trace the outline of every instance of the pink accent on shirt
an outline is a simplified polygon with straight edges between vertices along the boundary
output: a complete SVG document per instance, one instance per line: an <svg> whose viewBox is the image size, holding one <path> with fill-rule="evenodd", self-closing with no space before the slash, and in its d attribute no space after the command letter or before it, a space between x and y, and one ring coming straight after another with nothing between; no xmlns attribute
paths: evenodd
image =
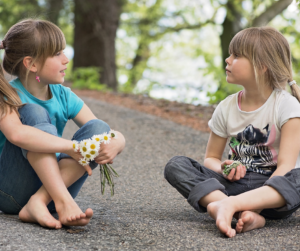
<svg viewBox="0 0 300 251"><path fill-rule="evenodd" d="M272 146L275 141L276 137L276 128L274 124L273 124L271 129L270 132L268 139L268 140L264 145L269 147L269 148L272 153L273 157L273 161L277 161L277 157L278 157L276 150Z"/></svg>
<svg viewBox="0 0 300 251"><path fill-rule="evenodd" d="M238 95L238 106L241 110L241 102L243 91L240 91Z"/></svg>

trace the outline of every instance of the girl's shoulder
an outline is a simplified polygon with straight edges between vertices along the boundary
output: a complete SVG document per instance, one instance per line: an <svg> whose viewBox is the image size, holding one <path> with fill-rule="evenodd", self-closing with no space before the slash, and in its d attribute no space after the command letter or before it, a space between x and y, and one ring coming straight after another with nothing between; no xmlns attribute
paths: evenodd
<svg viewBox="0 0 300 251"><path fill-rule="evenodd" d="M282 127L284 123L286 123L289 119L293 118L300 117L300 104L298 100L293 96L291 94L284 90L276 90L276 103L275 107L276 111L275 115L277 118L277 125L280 129Z"/></svg>
<svg viewBox="0 0 300 251"><path fill-rule="evenodd" d="M228 96L223 100L219 103L217 107L220 109L224 109L226 110L230 108L235 107L237 104L238 96L240 92L239 92L232 94Z"/></svg>
<svg viewBox="0 0 300 251"><path fill-rule="evenodd" d="M286 106L286 107L290 106L294 106L300 108L300 104L298 100L292 95L288 92L284 90L275 89L275 101L279 107Z"/></svg>

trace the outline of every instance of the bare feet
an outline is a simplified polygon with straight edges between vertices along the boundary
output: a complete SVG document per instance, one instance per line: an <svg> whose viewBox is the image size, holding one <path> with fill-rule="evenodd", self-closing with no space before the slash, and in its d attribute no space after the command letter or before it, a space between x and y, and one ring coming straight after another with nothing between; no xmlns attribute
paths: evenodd
<svg viewBox="0 0 300 251"><path fill-rule="evenodd" d="M52 216L48 210L48 209L43 201L39 199L34 196L32 196L28 202L22 209L19 214L20 221L32 223L37 223L44 227L59 229L63 226L62 225L61 222L57 220Z"/></svg>
<svg viewBox="0 0 300 251"><path fill-rule="evenodd" d="M93 215L93 210L89 208L83 213L74 200L69 202L64 202L64 203L60 205L56 205L56 210L59 216L59 220L63 225L70 226L83 226L88 224Z"/></svg>
<svg viewBox="0 0 300 251"><path fill-rule="evenodd" d="M249 211L244 211L243 213L242 211L240 218L237 223L236 228L236 232L239 233L250 231L255 229L264 227L265 223L266 222L264 217L255 212Z"/></svg>
<svg viewBox="0 0 300 251"><path fill-rule="evenodd" d="M225 234L227 237L231 238L235 236L236 235L236 231L235 230L231 228L231 222L235 211L233 207L230 203L225 202L229 199L225 199L223 200L210 203L207 207L207 210L210 216L216 220L216 224L221 233Z"/></svg>

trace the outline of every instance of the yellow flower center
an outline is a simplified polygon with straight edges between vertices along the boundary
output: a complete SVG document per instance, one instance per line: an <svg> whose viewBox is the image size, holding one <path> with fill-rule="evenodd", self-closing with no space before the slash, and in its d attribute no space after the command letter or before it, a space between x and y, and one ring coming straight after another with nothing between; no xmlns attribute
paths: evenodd
<svg viewBox="0 0 300 251"><path fill-rule="evenodd" d="M86 158L90 158L92 156L90 154L86 154Z"/></svg>
<svg viewBox="0 0 300 251"><path fill-rule="evenodd" d="M73 144L73 149L77 148L76 147L76 144L74 142Z"/></svg>
<svg viewBox="0 0 300 251"><path fill-rule="evenodd" d="M96 147L96 145L95 144L91 144L90 147L91 149L95 149Z"/></svg>
<svg viewBox="0 0 300 251"><path fill-rule="evenodd" d="M96 152L97 151L90 151L90 152L93 156Z"/></svg>
<svg viewBox="0 0 300 251"><path fill-rule="evenodd" d="M100 141L100 138L95 138L96 141Z"/></svg>
<svg viewBox="0 0 300 251"><path fill-rule="evenodd" d="M87 148L86 147L82 147L82 149L85 153L87 150Z"/></svg>
<svg viewBox="0 0 300 251"><path fill-rule="evenodd" d="M104 136L104 140L108 140L108 137L106 136Z"/></svg>

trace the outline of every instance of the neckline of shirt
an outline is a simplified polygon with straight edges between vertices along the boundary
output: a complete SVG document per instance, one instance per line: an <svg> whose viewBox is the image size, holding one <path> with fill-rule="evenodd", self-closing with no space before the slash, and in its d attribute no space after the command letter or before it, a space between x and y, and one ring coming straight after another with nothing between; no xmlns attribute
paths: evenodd
<svg viewBox="0 0 300 251"><path fill-rule="evenodd" d="M17 83L18 86L21 91L30 98L37 102L42 103L51 103L54 99L53 100L54 95L53 94L52 85L49 85L50 90L52 94L50 99L46 100L42 100L37 98L29 92L27 90L23 85L20 80L21 79L17 78L16 79L11 82L13 82Z"/></svg>

